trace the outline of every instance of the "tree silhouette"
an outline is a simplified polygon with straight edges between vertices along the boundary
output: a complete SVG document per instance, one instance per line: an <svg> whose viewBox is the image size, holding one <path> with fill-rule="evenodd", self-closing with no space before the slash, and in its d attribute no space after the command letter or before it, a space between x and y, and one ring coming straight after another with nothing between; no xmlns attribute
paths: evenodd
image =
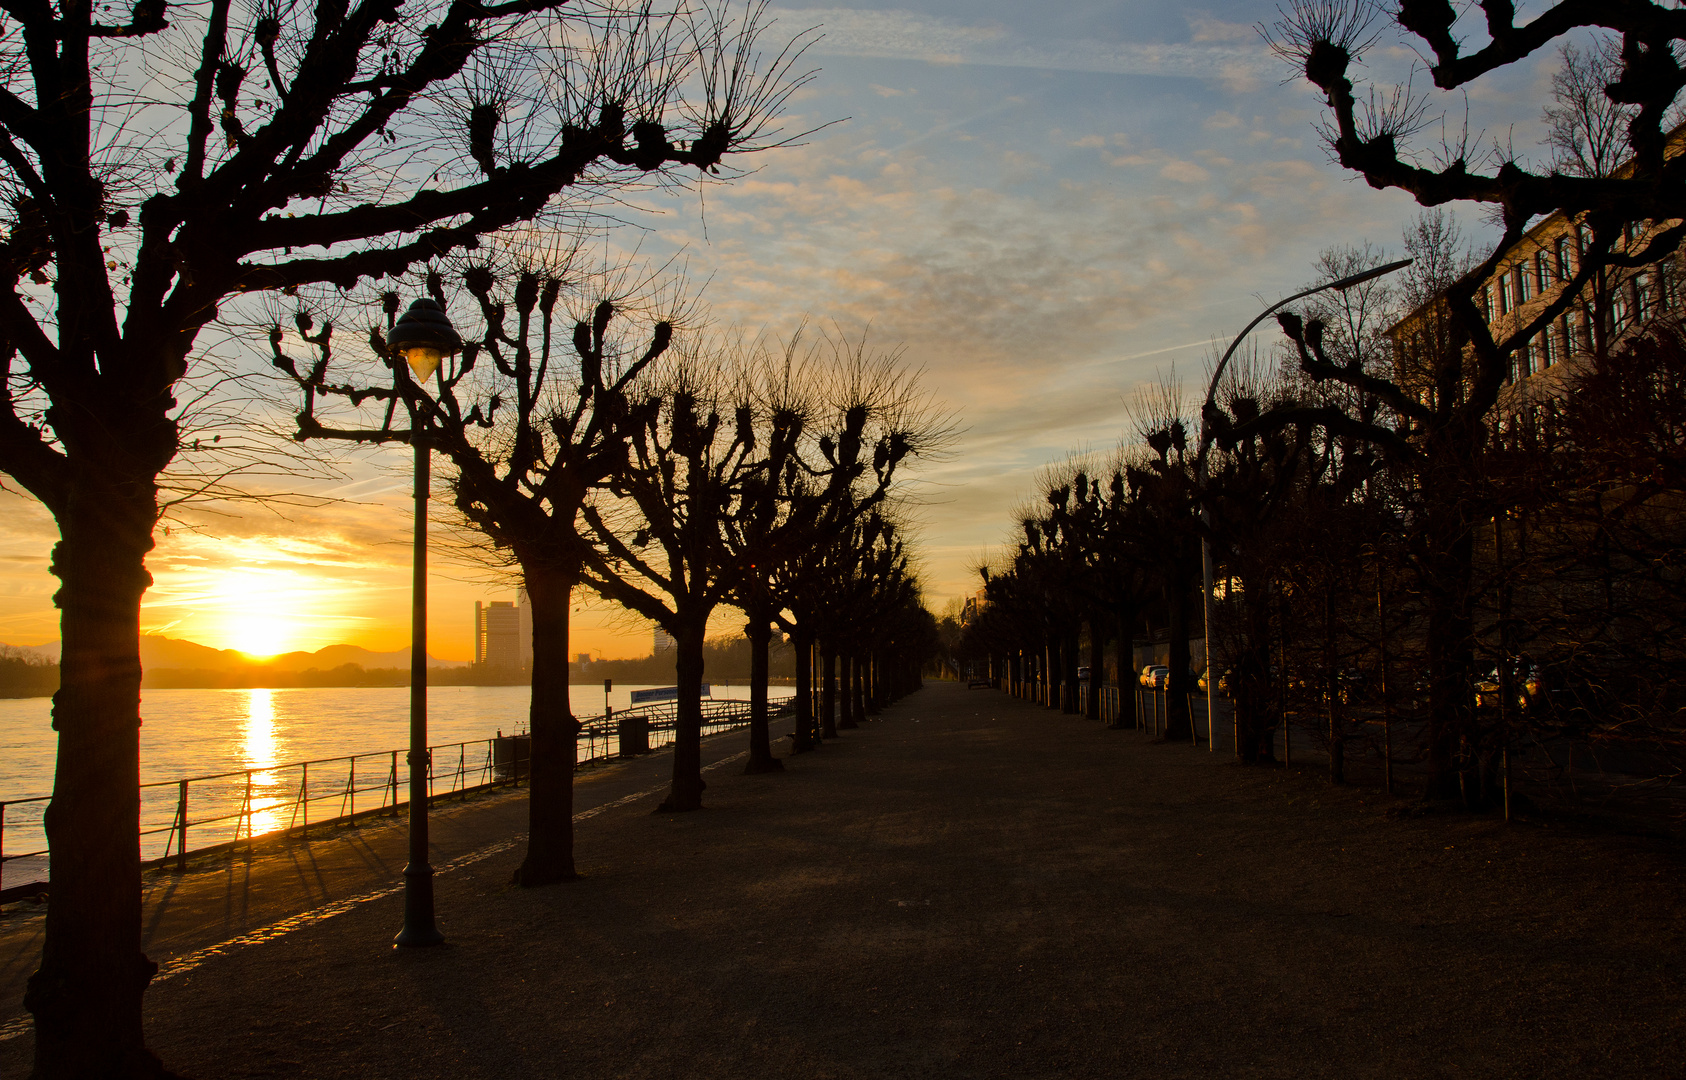
<svg viewBox="0 0 1686 1080"><path fill-rule="evenodd" d="M734 154L782 142L771 123L804 76L794 70L802 44L764 62L754 50L762 8L740 20L603 12L581 17L554 0L243 6L220 0L195 8L144 1L114 19L93 4L11 6L0 46L11 81L0 97L0 167L11 201L0 257L10 284L0 301L0 354L6 358L7 400L0 414L0 469L49 508L61 532L51 564L60 586L63 685L53 706L60 745L53 803L46 817L55 880L41 963L25 1000L36 1021L36 1077L153 1075L162 1068L143 1045L140 1001L155 967L142 956L137 828L139 604L151 581L144 564L161 510L160 477L181 452L183 402L210 365L193 357L200 334L243 294L329 283L344 288L478 245L486 235L536 216L571 214L552 201L564 189L624 182L683 166L713 172ZM154 76L186 60L178 93Z"/></svg>
<svg viewBox="0 0 1686 1080"><path fill-rule="evenodd" d="M481 263L463 272L460 284L481 328L469 336L460 358L447 359L429 389L415 381L401 358L391 357L380 329L370 331L370 346L390 371L391 384L378 386L331 381L331 325L315 332L306 315L298 316L297 333L317 354L307 365L287 355L282 327L271 330L275 365L295 378L306 396L296 437L370 442L405 441L437 451L453 466L448 480L457 512L491 545L470 545L481 561L515 567L527 592L533 618L529 726L531 750L528 849L514 877L517 884L534 885L574 879L572 787L579 729L568 698L570 598L582 581L592 543L580 534L581 505L614 477L627 452L620 422L628 408L628 390L672 345L673 322L655 319L644 341L624 342L610 332L618 310L614 301L575 294L583 318L567 319L562 277L528 268L499 273ZM383 423L363 428L325 425L316 409L339 402L383 406L402 401L411 426L394 429L394 409L385 406ZM428 274L427 289L442 307L451 306L441 274ZM391 291L383 296L390 331L400 300Z"/></svg>

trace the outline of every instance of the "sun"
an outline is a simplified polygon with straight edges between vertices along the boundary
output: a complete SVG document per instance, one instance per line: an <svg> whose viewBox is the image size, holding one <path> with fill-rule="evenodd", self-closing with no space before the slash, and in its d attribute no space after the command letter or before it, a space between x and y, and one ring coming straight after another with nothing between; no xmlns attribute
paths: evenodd
<svg viewBox="0 0 1686 1080"><path fill-rule="evenodd" d="M206 621L218 647L231 648L255 658L262 659L297 649L311 622L300 608L306 592L290 573L267 573L259 569L241 568L219 572L207 585L203 599Z"/></svg>
<svg viewBox="0 0 1686 1080"><path fill-rule="evenodd" d="M227 646L255 658L266 658L288 651L296 636L296 627L286 618L260 612L230 612L224 623L224 640Z"/></svg>

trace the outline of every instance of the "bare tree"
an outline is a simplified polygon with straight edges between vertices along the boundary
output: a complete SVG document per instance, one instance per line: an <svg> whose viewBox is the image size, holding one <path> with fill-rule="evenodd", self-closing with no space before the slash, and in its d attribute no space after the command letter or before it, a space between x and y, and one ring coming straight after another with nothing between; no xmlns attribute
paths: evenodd
<svg viewBox="0 0 1686 1080"><path fill-rule="evenodd" d="M291 7L215 0L199 8L141 0L124 16L94 5L12 5L0 41L6 84L0 91L0 175L10 210L0 254L9 285L0 303L7 400L0 414L0 470L43 502L61 529L51 568L60 580L63 686L54 703L60 749L48 829L54 885L41 964L25 1000L36 1021L36 1077L154 1075L162 1068L143 1045L140 1000L155 968L142 954L137 829L139 603L150 582L145 563L160 510L159 477L181 450L180 402L191 394L200 334L243 294L328 283L346 287L477 245L488 234L557 209L559 191L626 182L683 166L713 172L737 153L781 142L771 123L804 77L794 69L802 45L764 61L754 50L763 8L734 23L711 11L667 16L597 7L581 15L556 0L444 0ZM187 75L179 84L159 76L185 59Z"/></svg>
<svg viewBox="0 0 1686 1080"><path fill-rule="evenodd" d="M1474 359L1457 401L1439 426L1450 448L1468 464L1479 441L1480 427L1509 375L1509 356L1558 318L1606 268L1650 266L1676 250L1686 233L1681 211L1686 162L1668 152L1668 129L1685 79L1674 44L1686 37L1686 20L1677 8L1645 0L1621 6L1560 3L1519 24L1512 0L1479 0L1487 34L1469 52L1453 29L1458 17L1450 0L1401 0L1393 10L1395 22L1433 59L1429 71L1441 90L1459 90L1536 53L1572 30L1587 27L1619 37L1619 70L1603 91L1609 102L1626 112L1622 168L1611 175L1576 175L1559 170L1534 171L1503 147L1486 154L1473 150L1468 133L1422 153L1412 149L1411 140L1427 126L1428 101L1408 87L1360 95L1351 71L1381 39L1377 7L1368 0L1291 0L1266 35L1276 52L1322 92L1331 112L1323 133L1338 163L1362 175L1372 187L1402 189L1426 207L1467 200L1493 208L1501 234L1493 250L1445 288L1445 301L1458 335L1457 352L1468 346ZM1558 210L1576 219L1586 231L1574 272L1524 318L1507 322L1498 336L1476 300L1477 292L1504 262L1534 219ZM1601 78L1590 66L1579 81ZM1574 105L1556 101L1553 106L1575 112Z"/></svg>
<svg viewBox="0 0 1686 1080"><path fill-rule="evenodd" d="M568 699L570 597L582 581L591 543L579 533L581 505L612 478L627 452L620 422L628 406L628 389L667 351L673 339L674 315L652 319L644 337L629 342L610 332L624 298L604 299L576 287L564 296L563 266L515 268L500 272L479 262L461 274L461 293L478 324L459 357L444 361L430 389L414 380L402 359L390 356L381 329L370 330L370 345L391 373L388 386L331 381L331 325L314 332L307 316L297 316L298 335L317 355L306 365L287 355L282 327L272 329L273 363L297 380L306 398L298 419L298 438L420 443L444 456L452 468L448 478L457 511L480 542L466 545L471 558L518 572L533 612L530 713L531 755L528 849L514 881L529 886L574 879L572 788L579 728ZM374 427L340 427L317 411L347 404L376 408L384 419ZM440 274L427 275L427 289L442 307L453 306ZM390 291L383 296L390 331L400 298ZM408 428L396 428L394 404L403 401ZM580 308L577 319L567 319L569 300Z"/></svg>
<svg viewBox="0 0 1686 1080"><path fill-rule="evenodd" d="M1611 38L1601 38L1588 49L1577 48L1572 42L1564 42L1558 49L1559 66L1551 80L1552 101L1542 109L1542 118L1548 126L1546 145L1553 151L1552 166L1563 174L1581 177L1608 177L1613 175L1625 156L1627 129L1637 115L1633 105L1612 99L1608 89L1620 81L1622 62L1619 44Z"/></svg>
<svg viewBox="0 0 1686 1080"><path fill-rule="evenodd" d="M1189 454L1188 424L1181 414L1180 385L1173 379L1148 392L1141 404L1138 428L1147 449L1125 468L1128 486L1136 495L1143 525L1154 535L1150 547L1166 605L1169 631L1167 700L1164 739L1196 741L1187 697L1192 693L1189 612L1191 596L1196 594L1200 563L1199 524L1195 513L1198 495L1193 460Z"/></svg>
<svg viewBox="0 0 1686 1080"><path fill-rule="evenodd" d="M587 564L586 582L599 594L658 624L675 638L677 698L672 787L660 808L666 811L694 810L701 806L702 781L700 753L703 648L709 618L727 597L729 565L722 550L719 521L734 513L758 471L754 456L756 436L753 412L718 355L694 353L681 359L663 378L647 383L633 396L619 430L627 445L607 496L587 502L581 512L596 542Z"/></svg>

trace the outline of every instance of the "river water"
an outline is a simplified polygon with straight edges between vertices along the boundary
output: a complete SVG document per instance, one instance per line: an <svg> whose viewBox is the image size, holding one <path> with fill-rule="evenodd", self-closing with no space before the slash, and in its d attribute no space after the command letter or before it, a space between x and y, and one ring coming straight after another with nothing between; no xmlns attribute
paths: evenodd
<svg viewBox="0 0 1686 1080"><path fill-rule="evenodd" d="M142 693L141 783L169 782L171 786L143 789L142 827L158 830L140 839L143 857L162 855L177 805L178 780L255 769L249 790L244 775L190 784L190 820L214 819L191 831L189 846L195 848L232 838L236 831L262 833L297 823L287 817L302 784L308 792L312 820L343 812L353 799L358 809L379 805L389 796L394 750L398 785L407 784L403 750L408 744L408 687L147 690ZM434 751L435 791L479 782L488 766L486 739L526 729L530 689L524 686L428 688L429 744L437 748L463 742L464 747ZM0 700L0 801L51 793L56 750L48 698ZM39 820L45 801L5 807L1 854L14 855L45 848ZM606 698L599 684L571 687L571 709L581 718L602 714ZM26 859L0 865L0 888L43 877L44 859ZM309 771L285 768L289 763L358 755L354 771L344 762ZM635 685L617 686L606 703L618 712L628 707ZM748 698L747 687L714 686L713 698ZM777 701L794 693L789 687L771 687L770 696Z"/></svg>

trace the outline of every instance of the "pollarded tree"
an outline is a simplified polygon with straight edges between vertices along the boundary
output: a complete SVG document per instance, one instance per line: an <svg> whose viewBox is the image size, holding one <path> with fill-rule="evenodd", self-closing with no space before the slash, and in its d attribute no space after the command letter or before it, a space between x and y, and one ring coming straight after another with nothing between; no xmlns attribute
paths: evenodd
<svg viewBox="0 0 1686 1080"><path fill-rule="evenodd" d="M750 469L732 512L718 519L728 599L745 611L752 656L749 774L783 769L771 755L767 710L767 657L776 619L785 602L779 587L785 567L829 543L884 497L900 462L916 449L905 431L878 431L870 484L866 464L846 449L859 443L874 422L896 414L884 393L872 401L824 401L826 368L816 355L804 349L801 330L774 349L760 349L748 361L745 403L755 432ZM798 722L811 715L811 688L803 678L805 658L799 648ZM887 364L880 362L881 386L897 386ZM846 350L832 354L845 370L855 363Z"/></svg>
<svg viewBox="0 0 1686 1080"><path fill-rule="evenodd" d="M1670 125L1677 121L1676 102L1686 82L1675 44L1686 39L1686 12L1651 0L1611 5L1562 1L1520 21L1513 0L1479 0L1486 31L1467 52L1468 36L1454 32L1458 10L1447 0L1401 0L1385 9L1365 0L1292 0L1269 34L1277 53L1322 92L1331 114L1323 133L1337 161L1377 188L1401 189L1426 207L1462 200L1487 205L1503 229L1491 253L1445 287L1446 302L1476 360L1467 389L1446 425L1450 437L1468 440L1497 400L1515 350L1550 325L1606 268L1650 266L1674 251L1686 235L1686 160L1669 150ZM1532 169L1514 153L1497 147L1484 154L1468 138L1419 152L1411 148L1411 139L1425 127L1430 102L1407 87L1360 93L1351 71L1382 37L1375 20L1384 9L1420 53L1434 58L1428 70L1440 90L1464 90L1583 29L1597 34L1596 54L1612 80L1601 87L1605 103L1583 102L1578 111L1616 114L1575 117L1574 94L1591 95L1594 75L1570 63L1552 87L1553 158L1546 169ZM1573 274L1498 337L1475 299L1478 290L1507 259L1531 222L1559 210L1580 222L1586 235ZM1589 128L1599 151L1562 154L1576 127ZM1611 144L1608 126L1625 127L1620 147ZM1625 168L1612 168L1617 156L1628 159Z"/></svg>
<svg viewBox="0 0 1686 1080"><path fill-rule="evenodd" d="M1471 576L1475 532L1492 514L1485 504L1481 471L1488 421L1510 374L1510 357L1590 291L1596 300L1607 270L1649 266L1676 251L1686 231L1686 158L1669 147L1677 100L1686 81L1675 44L1686 38L1686 11L1649 0L1618 4L1559 2L1521 20L1513 0L1479 0L1485 33L1474 38L1454 32L1459 12L1448 0L1398 0L1391 19L1432 62L1428 70L1440 90L1463 90L1579 31L1589 30L1619 58L1615 78L1601 89L1609 105L1626 114L1622 166L1607 175L1611 152L1571 168L1559 155L1549 168L1533 169L1509 151L1478 152L1464 140L1417 153L1409 142L1426 124L1427 102L1407 89L1362 93L1352 80L1353 69L1380 40L1376 6L1366 0L1293 0L1271 31L1278 53L1322 92L1331 112L1325 135L1336 160L1375 187L1402 189L1426 207L1462 201L1486 204L1502 228L1493 250L1442 285L1448 335L1423 354L1429 376L1417 387L1383 377L1371 366L1335 363L1321 347L1321 322L1286 323L1305 371L1315 379L1341 382L1383 408L1371 417L1329 416L1343 434L1360 434L1414 474L1420 491L1434 492L1416 526L1428 611L1427 641L1432 721L1430 795L1455 795L1457 746L1473 734ZM1573 270L1513 319L1491 323L1476 298L1535 220L1555 211L1575 219L1581 238ZM1564 95L1584 73L1552 87Z"/></svg>
<svg viewBox="0 0 1686 1080"><path fill-rule="evenodd" d="M672 786L660 809L680 812L700 808L702 789L700 750L703 649L709 618L726 598L728 566L720 540L720 519L735 512L747 485L757 473L755 419L738 386L721 388L730 377L713 355L687 355L662 378L648 382L632 395L619 427L624 449L607 496L587 502L581 511L594 540L585 581L600 595L657 623L675 638L677 689Z"/></svg>
<svg viewBox="0 0 1686 1080"><path fill-rule="evenodd" d="M1147 451L1126 467L1126 484L1134 496L1134 520L1143 552L1163 587L1169 633L1165 740L1197 741L1187 700L1192 691L1189 618L1192 598L1197 595L1200 563L1199 524L1195 512L1198 495L1185 424L1176 411L1176 394L1168 385L1149 401L1141 426Z"/></svg>
<svg viewBox="0 0 1686 1080"><path fill-rule="evenodd" d="M42 958L25 1000L36 1021L36 1077L154 1075L161 1068L143 1044L140 1000L155 968L142 954L137 834L139 615L164 473L182 449L181 410L203 365L192 359L202 331L242 294L328 283L347 288L477 244L488 234L545 213L559 192L687 167L713 171L737 153L774 143L769 123L801 79L790 68L801 48L763 64L753 51L760 8L735 27L715 18L577 10L557 0L369 2L292 6L215 0L197 7L139 0L124 14L91 4L11 4L0 39L0 176L10 208L0 252L8 286L0 298L0 354L6 358L6 407L0 410L0 470L43 502L61 530L51 566L60 581L63 686L53 708L60 744L53 802L46 816L54 884ZM180 83L159 75L186 66Z"/></svg>
<svg viewBox="0 0 1686 1080"><path fill-rule="evenodd" d="M305 316L298 319L299 334L317 353L308 365L287 356L282 327L272 329L273 363L297 380L306 398L298 419L298 438L423 443L450 463L448 481L460 519L486 542L466 545L476 561L514 568L525 588L533 616L529 726L531 749L528 848L514 881L529 886L574 879L572 790L579 726L571 711L568 686L570 597L582 582L591 544L580 532L579 510L586 499L609 482L627 455L622 421L629 388L669 349L673 334L672 318L658 318L629 341L611 332L618 304L578 286L567 289L557 271L517 267L500 273L481 262L463 272L455 306L440 274L427 275L427 289L442 309L459 308L458 326L476 325L459 356L445 359L429 386L415 381L403 359L391 356L381 329L370 330L370 344L391 374L387 386L339 383L330 378L332 327L315 330ZM341 427L330 410L368 401L384 419L375 427ZM383 297L390 332L400 299L390 291ZM406 406L394 427L396 402Z"/></svg>

